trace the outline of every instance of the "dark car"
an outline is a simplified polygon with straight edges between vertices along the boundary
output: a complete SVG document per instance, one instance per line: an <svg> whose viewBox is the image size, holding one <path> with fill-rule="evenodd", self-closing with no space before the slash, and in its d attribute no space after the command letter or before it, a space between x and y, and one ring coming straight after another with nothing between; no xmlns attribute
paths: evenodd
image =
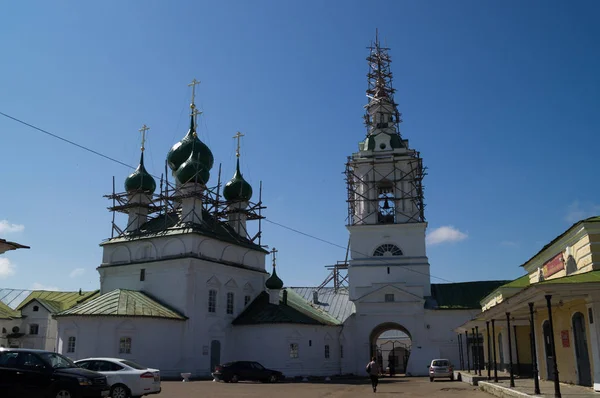
<svg viewBox="0 0 600 398"><path fill-rule="evenodd" d="M86 398L107 397L110 391L106 377L96 372L80 368L69 359L57 353L42 350L24 349L12 349L0 348L0 389L2 397L18 398L22 397L33 398Z"/></svg>
<svg viewBox="0 0 600 398"><path fill-rule="evenodd" d="M216 380L235 383L242 380L251 381L276 382L284 379L282 372L268 369L262 366L260 363L251 361L235 361L216 366L215 371L211 374Z"/></svg>

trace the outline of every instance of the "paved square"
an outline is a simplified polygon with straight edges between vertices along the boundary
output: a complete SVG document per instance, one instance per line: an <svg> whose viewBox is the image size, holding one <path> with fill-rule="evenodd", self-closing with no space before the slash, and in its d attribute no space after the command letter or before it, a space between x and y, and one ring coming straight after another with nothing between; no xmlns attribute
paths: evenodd
<svg viewBox="0 0 600 398"><path fill-rule="evenodd" d="M325 397L330 398L355 398L369 396L374 396L368 379L358 379L354 380L338 380L330 382L289 382L270 384L240 382L235 384L207 381L198 381L186 383L180 382L162 382L163 391L157 398L219 397L252 397L261 398L268 397L301 398ZM426 378L395 377L381 379L377 392L377 397L389 397L401 395L403 397L445 397L487 398L491 396L463 382L442 380L431 382Z"/></svg>

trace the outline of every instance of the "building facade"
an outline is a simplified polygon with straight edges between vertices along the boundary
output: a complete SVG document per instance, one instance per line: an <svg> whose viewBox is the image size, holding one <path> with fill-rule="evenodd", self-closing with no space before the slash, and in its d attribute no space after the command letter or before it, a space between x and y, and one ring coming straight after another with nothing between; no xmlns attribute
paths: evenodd
<svg viewBox="0 0 600 398"><path fill-rule="evenodd" d="M481 301L482 311L475 318L455 330L461 333L472 333L476 326L481 333L485 358L482 365L491 369L504 370L515 375L551 380L569 383L592 387L600 392L600 329L597 325L600 313L600 217L592 217L577 222L547 245L522 266L527 274L496 289Z"/></svg>
<svg viewBox="0 0 600 398"><path fill-rule="evenodd" d="M400 114L394 99L388 49L382 48L377 40L370 49L366 115L367 135L345 165L348 187L350 250L347 287L286 287L276 272L276 250L271 251L272 273L267 273L267 252L261 244L261 231L251 234L250 222L262 219L262 199L244 179L239 166L239 132L236 173L223 189L210 187L209 180L214 161L211 151L198 137L193 91L188 135L173 146L166 157L174 181L165 180L156 194L156 181L145 169L142 149L139 167L125 180L125 192L108 195L115 202L111 209L127 215L126 227L113 226L113 236L102 243L103 257L99 267L101 296L58 314L58 351L77 359L94 356L121 356L159 369L166 377L189 371L195 376L208 376L217 364L235 360L256 360L289 376L362 374L371 356L382 357L386 349L379 337L392 329L403 333L403 373L423 376L432 358L444 357L458 362L457 343L453 329L478 313L478 300L506 281L463 284L431 284L426 247L422 181L424 173L421 157L399 133Z"/></svg>

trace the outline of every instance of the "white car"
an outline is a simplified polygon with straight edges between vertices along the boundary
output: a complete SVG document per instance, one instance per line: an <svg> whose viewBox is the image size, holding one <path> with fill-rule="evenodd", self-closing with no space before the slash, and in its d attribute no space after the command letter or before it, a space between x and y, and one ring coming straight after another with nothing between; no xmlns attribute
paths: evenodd
<svg viewBox="0 0 600 398"><path fill-rule="evenodd" d="M160 370L148 368L128 360L116 358L86 358L74 362L80 367L98 372L107 377L107 383L111 387L110 394L111 398L120 398L139 397L151 394L157 394L161 392Z"/></svg>

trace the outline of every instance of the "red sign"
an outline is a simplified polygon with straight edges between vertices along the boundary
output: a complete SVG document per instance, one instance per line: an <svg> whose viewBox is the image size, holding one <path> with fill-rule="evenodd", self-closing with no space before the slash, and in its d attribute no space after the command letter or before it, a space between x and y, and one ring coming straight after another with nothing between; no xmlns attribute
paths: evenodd
<svg viewBox="0 0 600 398"><path fill-rule="evenodd" d="M543 272L544 278L548 277L558 272L564 268L564 262L562 252L553 257L553 258L544 263L543 268Z"/></svg>
<svg viewBox="0 0 600 398"><path fill-rule="evenodd" d="M569 331L567 330L562 330L561 333L562 346L564 347L568 347L570 346L569 337Z"/></svg>

